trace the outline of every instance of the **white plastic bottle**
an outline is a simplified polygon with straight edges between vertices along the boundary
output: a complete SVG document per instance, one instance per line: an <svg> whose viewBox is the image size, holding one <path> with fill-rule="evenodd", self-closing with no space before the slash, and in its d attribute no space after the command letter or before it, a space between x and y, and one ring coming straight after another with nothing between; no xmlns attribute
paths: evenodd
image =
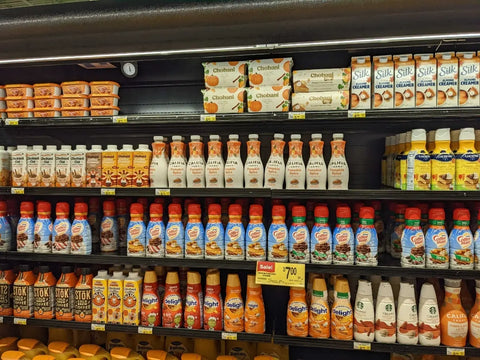
<svg viewBox="0 0 480 360"><path fill-rule="evenodd" d="M359 280L357 292L355 300L354 323L354 338L356 341L369 342L373 342L375 335L375 312L373 300L372 285L370 281L364 280Z"/></svg>
<svg viewBox="0 0 480 360"><path fill-rule="evenodd" d="M401 282L397 310L397 341L401 344L418 344L418 317L415 293L415 288L413 284L405 282Z"/></svg>
<svg viewBox="0 0 480 360"><path fill-rule="evenodd" d="M70 167L71 171L71 183L72 187L86 187L86 154L87 150L86 145L76 145L75 151L72 151L70 159L71 165Z"/></svg>
<svg viewBox="0 0 480 360"><path fill-rule="evenodd" d="M434 286L430 283L424 283L421 288L418 311L419 325L419 342L421 345L432 346L440 346L440 313L436 295Z"/></svg>
<svg viewBox="0 0 480 360"><path fill-rule="evenodd" d="M156 188L164 188L168 187L168 161L166 151L167 145L165 144L163 136L155 136L152 144L153 154L152 160L150 166L150 186Z"/></svg>
<svg viewBox="0 0 480 360"><path fill-rule="evenodd" d="M25 187L27 183L27 164L26 155L28 147L25 145L18 145L16 150L12 151L12 187Z"/></svg>
<svg viewBox="0 0 480 360"><path fill-rule="evenodd" d="M247 188L261 188L263 185L264 167L260 155L260 150L261 142L257 139L259 138L258 134L249 134L249 139L247 142L247 157L244 170L245 186Z"/></svg>
<svg viewBox="0 0 480 360"><path fill-rule="evenodd" d="M203 152L204 154L204 146L200 136L198 135L192 135L190 138L191 140L189 144L189 152L190 156L188 160L187 167L187 176L186 174L188 188L205 188L205 162Z"/></svg>
<svg viewBox="0 0 480 360"><path fill-rule="evenodd" d="M225 188L243 188L243 181L244 169L240 154L241 143L237 134L231 134L227 143L228 153L227 162L226 160L224 174L225 172Z"/></svg>
<svg viewBox="0 0 480 360"><path fill-rule="evenodd" d="M379 284L375 313L375 341L383 343L396 343L396 314L394 301L392 288L389 282L383 281Z"/></svg>
<svg viewBox="0 0 480 360"><path fill-rule="evenodd" d="M289 143L289 157L286 166L285 171L286 189L305 189L305 166L302 155L303 145L300 134L291 134L291 140Z"/></svg>
<svg viewBox="0 0 480 360"><path fill-rule="evenodd" d="M205 168L206 188L224 188L224 167L225 166L222 154L222 146L221 139L219 135L210 135L210 140L208 143L208 159Z"/></svg>
<svg viewBox="0 0 480 360"><path fill-rule="evenodd" d="M26 154L27 166L27 187L36 187L40 186L40 156L43 150L43 145L33 145L32 149L28 150Z"/></svg>
<svg viewBox="0 0 480 360"><path fill-rule="evenodd" d="M170 161L168 167L168 183L170 188L186 188L186 170L185 147L181 136L172 136L172 142L170 143L171 149L171 156Z"/></svg>
<svg viewBox="0 0 480 360"><path fill-rule="evenodd" d="M274 134L274 138L271 142L271 153L269 158L265 167L265 188L276 189L282 189L285 177L285 164L283 155L285 143L283 134Z"/></svg>
<svg viewBox="0 0 480 360"><path fill-rule="evenodd" d="M306 177L307 189L311 189L326 190L327 170L323 155L324 142L322 140L322 134L311 134L311 141L309 142L310 150L310 156L307 164L306 171Z"/></svg>
<svg viewBox="0 0 480 360"><path fill-rule="evenodd" d="M347 190L349 181L349 168L346 160L345 153L345 147L346 143L343 139L343 133L333 133L333 139L331 142L331 156L328 167L328 189L341 190Z"/></svg>

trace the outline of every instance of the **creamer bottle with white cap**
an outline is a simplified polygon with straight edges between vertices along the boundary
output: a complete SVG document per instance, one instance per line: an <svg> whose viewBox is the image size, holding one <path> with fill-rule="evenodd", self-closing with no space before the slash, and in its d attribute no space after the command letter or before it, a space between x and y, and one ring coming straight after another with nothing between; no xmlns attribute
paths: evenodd
<svg viewBox="0 0 480 360"><path fill-rule="evenodd" d="M222 154L222 146L221 139L219 135L210 135L210 140L208 143L208 158L207 162L205 166L205 180L207 188L224 188L224 162Z"/></svg>
<svg viewBox="0 0 480 360"><path fill-rule="evenodd" d="M331 142L331 156L330 161L328 167L328 189L333 190L347 190L349 181L349 168L346 160L345 153L345 147L346 143L343 139L344 137L342 133L333 133L333 139Z"/></svg>
<svg viewBox="0 0 480 360"><path fill-rule="evenodd" d="M404 150L400 156L400 189L402 190L406 190L407 188L407 158L408 154L411 149L411 140L412 132L407 130Z"/></svg>
<svg viewBox="0 0 480 360"><path fill-rule="evenodd" d="M167 145L164 141L163 136L154 136L154 141L152 144L153 153L152 160L150 164L150 186L156 188L168 188L168 161L166 153Z"/></svg>
<svg viewBox="0 0 480 360"><path fill-rule="evenodd" d="M431 164L430 157L425 148L426 138L426 133L424 129L414 129L412 132L411 148L407 156L407 190L430 190L431 170Z"/></svg>
<svg viewBox="0 0 480 360"><path fill-rule="evenodd" d="M274 134L274 138L271 142L271 153L269 158L265 167L265 188L276 189L282 189L284 181L285 175L285 164L283 155L285 143L283 134Z"/></svg>
<svg viewBox="0 0 480 360"><path fill-rule="evenodd" d="M395 160L394 181L394 188L400 189L401 187L401 161L402 157L405 153L406 143L406 137L407 133L400 133L399 136L398 150L396 154Z"/></svg>
<svg viewBox="0 0 480 360"><path fill-rule="evenodd" d="M418 316L419 322L418 327L419 333L418 337L420 345L432 346L436 346L440 345L440 314L434 286L430 283L424 283L421 289L419 301Z"/></svg>
<svg viewBox="0 0 480 360"><path fill-rule="evenodd" d="M40 184L40 155L43 150L43 145L34 145L31 149L26 151L27 169L27 187L38 187Z"/></svg>
<svg viewBox="0 0 480 360"><path fill-rule="evenodd" d="M418 344L418 318L415 294L415 288L413 284L405 282L400 283L400 288L397 312L397 339L400 344Z"/></svg>
<svg viewBox="0 0 480 360"><path fill-rule="evenodd" d="M383 343L396 343L396 315L395 306L392 288L389 282L385 281L382 281L379 286L375 312L375 341Z"/></svg>
<svg viewBox="0 0 480 360"><path fill-rule="evenodd" d="M310 156L307 164L306 171L306 177L307 189L315 189L324 190L326 189L327 171L326 165L324 160L323 153L324 142L322 140L322 134L312 134L310 143L309 141L310 151Z"/></svg>
<svg viewBox="0 0 480 360"><path fill-rule="evenodd" d="M13 187L25 187L27 184L27 157L26 159L27 149L28 149L26 145L18 145L16 150L12 151L12 160L11 164L12 170L12 180L11 182Z"/></svg>
<svg viewBox="0 0 480 360"><path fill-rule="evenodd" d="M171 157L170 161L168 165L168 183L170 188L186 188L186 160L184 154L185 149L185 145L182 140L182 136L172 136L172 142L170 143L171 151Z"/></svg>
<svg viewBox="0 0 480 360"><path fill-rule="evenodd" d="M260 156L260 149L261 143L258 139L258 134L249 134L249 139L247 142L247 157L244 170L245 184L245 188L261 188L263 184L264 169L261 157Z"/></svg>
<svg viewBox="0 0 480 360"><path fill-rule="evenodd" d="M454 190L455 186L455 157L450 148L450 128L443 128L441 129L437 129L435 133L435 147L431 155L431 190Z"/></svg>
<svg viewBox="0 0 480 360"><path fill-rule="evenodd" d="M87 153L86 145L76 145L75 151L72 151L70 159L71 167L70 165L71 179L71 187L86 187L86 151Z"/></svg>
<svg viewBox="0 0 480 360"><path fill-rule="evenodd" d="M375 331L375 313L372 290L372 285L370 281L364 280L359 280L357 292L355 300L353 333L355 341L370 342L374 341Z"/></svg>
<svg viewBox="0 0 480 360"><path fill-rule="evenodd" d="M123 144L122 148L118 151L117 160L117 175L118 173L117 182L117 186L121 188L125 188L132 187L133 173L133 156L134 152L132 144Z"/></svg>
<svg viewBox="0 0 480 360"><path fill-rule="evenodd" d="M237 134L229 134L229 140L227 143L228 153L227 160L225 164L224 175L225 173L225 188L243 188L243 183L244 169L240 154L241 143Z"/></svg>
<svg viewBox="0 0 480 360"><path fill-rule="evenodd" d="M189 152L190 156L188 160L186 177L187 179L187 188L205 188L205 171L204 150L204 146L201 137L198 135L192 135L190 138L191 140L189 144Z"/></svg>
<svg viewBox="0 0 480 360"><path fill-rule="evenodd" d="M480 186L479 182L480 174L480 156L478 152L475 148L475 130L472 128L464 128L460 130L459 141L459 147L455 155L455 172L456 176L455 181L455 190L460 191L470 191L479 190Z"/></svg>
<svg viewBox="0 0 480 360"><path fill-rule="evenodd" d="M101 145L92 145L90 150L86 154L86 187L91 187L93 188L102 186L102 149ZM47 148L48 151L48 145Z"/></svg>
<svg viewBox="0 0 480 360"><path fill-rule="evenodd" d="M106 149L102 153L102 177L101 175L102 183L102 187L117 187L118 165L118 150L117 145L109 144Z"/></svg>
<svg viewBox="0 0 480 360"><path fill-rule="evenodd" d="M286 165L285 172L286 189L305 189L305 166L302 155L303 143L301 140L301 134L291 134L291 140L289 143L289 157Z"/></svg>

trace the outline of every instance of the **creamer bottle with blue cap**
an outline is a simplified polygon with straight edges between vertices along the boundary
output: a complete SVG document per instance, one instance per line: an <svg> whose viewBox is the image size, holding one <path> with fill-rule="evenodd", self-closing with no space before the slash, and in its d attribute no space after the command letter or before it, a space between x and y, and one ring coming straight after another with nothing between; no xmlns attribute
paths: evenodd
<svg viewBox="0 0 480 360"><path fill-rule="evenodd" d="M291 134L291 140L289 143L289 157L285 169L285 175L286 189L305 189L305 166L302 155L303 145L300 134Z"/></svg>
<svg viewBox="0 0 480 360"><path fill-rule="evenodd" d="M459 141L459 147L455 155L455 190L460 191L475 191L480 189L479 179L480 175L480 155L475 147L475 130L472 128L464 128L460 130Z"/></svg>
<svg viewBox="0 0 480 360"><path fill-rule="evenodd" d="M450 128L443 128L441 129L437 129L435 133L435 147L431 155L431 190L455 190L455 157L450 148Z"/></svg>
<svg viewBox="0 0 480 360"><path fill-rule="evenodd" d="M411 148L407 156L407 190L430 190L431 176L431 163L430 156L425 148L426 140L426 133L424 129L414 129L412 132Z"/></svg>
<svg viewBox="0 0 480 360"><path fill-rule="evenodd" d="M259 138L258 134L249 134L249 139L247 142L247 158L245 164L244 170L245 186L247 188L263 188L263 183L264 169L261 157L260 156L260 150L261 142L257 139Z"/></svg>

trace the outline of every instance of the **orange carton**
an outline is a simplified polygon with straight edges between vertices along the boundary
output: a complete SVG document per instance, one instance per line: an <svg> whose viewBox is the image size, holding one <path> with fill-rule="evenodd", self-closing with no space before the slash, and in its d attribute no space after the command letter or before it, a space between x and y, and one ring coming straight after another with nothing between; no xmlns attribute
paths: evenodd
<svg viewBox="0 0 480 360"><path fill-rule="evenodd" d="M99 106L101 107L96 106L92 106L90 109L91 113L91 116L114 116L118 115L119 111L119 107L111 106Z"/></svg>
<svg viewBox="0 0 480 360"><path fill-rule="evenodd" d="M245 99L245 88L225 88L207 89L209 88L202 90L204 105L204 109L205 113L243 113L245 105L244 103Z"/></svg>
<svg viewBox="0 0 480 360"><path fill-rule="evenodd" d="M388 108L393 108L394 103L393 99L394 87L394 65L391 55L385 55L381 56L373 56L373 95L373 108L379 108L383 109Z"/></svg>
<svg viewBox="0 0 480 360"><path fill-rule="evenodd" d="M411 54L393 55L395 76L394 82L395 86L395 108L411 108L415 107L415 61Z"/></svg>
<svg viewBox="0 0 480 360"><path fill-rule="evenodd" d="M30 109L34 107L34 104L33 97L6 97L5 99L7 106L7 108L12 110L17 109Z"/></svg>
<svg viewBox="0 0 480 360"><path fill-rule="evenodd" d="M275 58L273 59L266 59L252 60L248 62L248 73L250 86L268 86L283 85L285 86L290 84L290 80L293 63L292 58Z"/></svg>
<svg viewBox="0 0 480 360"><path fill-rule="evenodd" d="M133 146L129 144L124 144L122 150L118 151L117 165L118 169L117 186L120 187L132 187L133 169L133 154L134 156Z"/></svg>
<svg viewBox="0 0 480 360"><path fill-rule="evenodd" d="M290 105L290 96L291 86L265 86L263 87L256 87L247 89L248 99L248 112L284 112L289 111Z"/></svg>
<svg viewBox="0 0 480 360"><path fill-rule="evenodd" d="M102 152L102 187L117 187L118 167L118 153L116 145L107 145L107 149Z"/></svg>
<svg viewBox="0 0 480 360"><path fill-rule="evenodd" d="M416 107L421 107L425 108L432 107L436 107L437 73L437 61L433 54L415 54L414 56L416 63Z"/></svg>
<svg viewBox="0 0 480 360"><path fill-rule="evenodd" d="M479 83L480 75L480 57L474 52L457 52L456 55L459 60L459 76L458 80L459 88L459 106L480 106L480 95L479 97L480 89Z"/></svg>
<svg viewBox="0 0 480 360"><path fill-rule="evenodd" d="M151 157L152 159L152 153L147 144L139 144L138 148L134 151L133 156L133 174L132 187L150 187L150 174L149 176Z"/></svg>
<svg viewBox="0 0 480 360"><path fill-rule="evenodd" d="M436 53L437 63L437 107L454 107L458 106L458 58L456 57L454 52L443 52L441 53Z"/></svg>
<svg viewBox="0 0 480 360"><path fill-rule="evenodd" d="M60 117L61 114L60 109L48 108L34 108L34 117L40 118L53 117Z"/></svg>
<svg viewBox="0 0 480 360"><path fill-rule="evenodd" d="M65 108L61 108L61 115L64 117L76 117L89 116L89 108L67 108L63 107Z"/></svg>
<svg viewBox="0 0 480 360"><path fill-rule="evenodd" d="M92 107L117 107L118 105L119 97L118 95L110 94L93 94L91 95L90 96L90 103Z"/></svg>
<svg viewBox="0 0 480 360"><path fill-rule="evenodd" d="M246 62L232 61L226 62L208 62L202 63L204 70L205 87L208 88L233 87L238 88L242 88L246 86Z"/></svg>
<svg viewBox="0 0 480 360"><path fill-rule="evenodd" d="M89 97L86 95L62 95L61 100L62 107L67 108L87 108L89 105Z"/></svg>
<svg viewBox="0 0 480 360"><path fill-rule="evenodd" d="M351 94L350 109L371 109L371 78L372 72L370 58L369 56L361 56L359 57L352 57L351 62L352 79L351 84Z"/></svg>
<svg viewBox="0 0 480 360"><path fill-rule="evenodd" d="M7 117L10 118L26 118L33 117L33 109L7 109Z"/></svg>
<svg viewBox="0 0 480 360"><path fill-rule="evenodd" d="M38 108L50 108L59 109L61 106L60 96L36 96L34 99L35 107Z"/></svg>

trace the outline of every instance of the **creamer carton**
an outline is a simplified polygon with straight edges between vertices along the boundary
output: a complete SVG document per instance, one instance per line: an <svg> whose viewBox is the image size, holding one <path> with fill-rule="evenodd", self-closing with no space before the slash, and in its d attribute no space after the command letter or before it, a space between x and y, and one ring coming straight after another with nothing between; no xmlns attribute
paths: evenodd
<svg viewBox="0 0 480 360"><path fill-rule="evenodd" d="M242 88L246 86L246 81L247 77L246 75L247 63L244 61L229 61L225 62L208 62L202 63L204 71L205 88L222 88L235 87Z"/></svg>
<svg viewBox="0 0 480 360"><path fill-rule="evenodd" d="M272 59L266 59L252 60L248 62L248 74L250 86L261 86L284 85L289 85L290 82L291 72L293 66L293 62L292 58L276 58Z"/></svg>
<svg viewBox="0 0 480 360"><path fill-rule="evenodd" d="M437 70L437 107L458 107L458 60L455 56L455 52L444 52L442 53L436 53L437 63L438 61Z"/></svg>
<svg viewBox="0 0 480 360"><path fill-rule="evenodd" d="M291 86L274 85L276 86L272 86L252 87L247 90L248 108L248 112L284 112L289 111L290 105L290 96Z"/></svg>
<svg viewBox="0 0 480 360"><path fill-rule="evenodd" d="M122 271L114 271L112 277L108 279L108 302L107 319L107 323L112 324L123 324L123 318L124 284L124 277Z"/></svg>
<svg viewBox="0 0 480 360"><path fill-rule="evenodd" d="M117 186L123 188L132 186L133 172L133 155L134 153L132 144L124 144L122 148L118 153L117 158L117 167L118 169Z"/></svg>
<svg viewBox="0 0 480 360"><path fill-rule="evenodd" d="M459 62L458 75L458 86L459 106L480 106L480 99L479 95L480 91L480 86L479 82L480 76L480 59L475 52L457 52L456 56Z"/></svg>
<svg viewBox="0 0 480 360"><path fill-rule="evenodd" d="M138 326L140 323L140 314L142 302L142 296L141 298L142 288L142 278L136 273L130 272L127 278L125 278L123 286L123 325L134 325Z"/></svg>
<svg viewBox="0 0 480 360"><path fill-rule="evenodd" d="M351 83L350 104L351 109L371 109L371 80L372 72L370 58L369 56L361 56L359 57L352 57L351 61L352 79Z"/></svg>
<svg viewBox="0 0 480 360"><path fill-rule="evenodd" d="M100 270L97 275L92 282L92 322L95 323L105 324L107 319L108 292L108 280L109 276L107 270Z"/></svg>
<svg viewBox="0 0 480 360"><path fill-rule="evenodd" d="M101 183L102 187L117 187L118 167L118 149L116 145L111 144L108 145L106 150L102 152L102 156L101 160L102 168Z"/></svg>
<svg viewBox="0 0 480 360"><path fill-rule="evenodd" d="M416 100L415 93L415 61L412 56L412 54L393 55L394 65L395 103L394 108L414 108Z"/></svg>
<svg viewBox="0 0 480 360"><path fill-rule="evenodd" d="M374 95L372 100L373 102L373 108L393 108L394 102L393 100L394 96L394 65L391 55L373 56L373 91Z"/></svg>
<svg viewBox="0 0 480 360"><path fill-rule="evenodd" d="M436 98L437 90L437 61L433 54L415 54L414 58L416 62L416 107L421 107L425 108L432 107L436 107L437 102Z"/></svg>
<svg viewBox="0 0 480 360"><path fill-rule="evenodd" d="M140 187L144 188L150 186L150 178L149 174L151 158L152 158L152 153L149 148L148 144L139 144L137 149L133 153L133 172L132 187Z"/></svg>
<svg viewBox="0 0 480 360"><path fill-rule="evenodd" d="M40 156L43 151L43 145L34 145L32 149L27 151L26 155L27 165L27 187L36 187L40 186L41 179L40 174L41 169L40 166Z"/></svg>
<svg viewBox="0 0 480 360"><path fill-rule="evenodd" d="M326 91L324 92L294 93L292 95L292 111L311 111L334 110L347 110L349 103L349 91Z"/></svg>
<svg viewBox="0 0 480 360"><path fill-rule="evenodd" d="M71 185L70 157L72 152L72 148L71 145L62 145L60 149L56 152L55 157L56 179L55 187L70 187Z"/></svg>
<svg viewBox="0 0 480 360"><path fill-rule="evenodd" d="M345 90L348 91L350 87L351 73L351 68L334 68L330 69L294 70L293 72L293 84L295 93L323 92L332 91L341 91Z"/></svg>
<svg viewBox="0 0 480 360"><path fill-rule="evenodd" d="M86 153L86 187L101 187L102 181L102 149L101 145L92 145L90 150ZM48 151L48 145L47 148Z"/></svg>
<svg viewBox="0 0 480 360"><path fill-rule="evenodd" d="M17 187L23 187L27 185L27 160L26 156L27 150L27 145L18 145L16 150L13 151L11 157L11 174L12 178L11 180L12 186Z"/></svg>
<svg viewBox="0 0 480 360"><path fill-rule="evenodd" d="M215 114L216 113L243 113L245 109L245 88L240 88L230 87L228 88L224 88L206 89L202 90L203 98L203 105L205 113Z"/></svg>

